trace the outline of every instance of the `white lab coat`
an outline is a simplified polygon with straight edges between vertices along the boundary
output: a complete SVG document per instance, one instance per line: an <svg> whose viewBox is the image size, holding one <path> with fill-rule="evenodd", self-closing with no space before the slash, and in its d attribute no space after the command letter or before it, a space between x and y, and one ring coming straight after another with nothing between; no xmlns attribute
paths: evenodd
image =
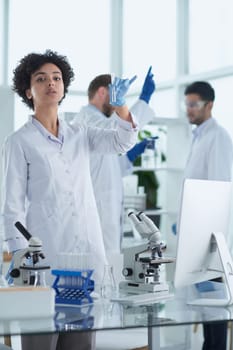
<svg viewBox="0 0 233 350"><path fill-rule="evenodd" d="M49 142L30 120L21 128L8 137L4 145L2 200L2 211L5 235L10 251L23 248L27 245L26 241L14 226L15 222L19 221L26 226L31 234L40 238L43 243L43 250L47 261L53 269L57 267L57 254L64 252L87 252L92 254L95 280L99 283L103 273L103 266L106 262L105 252L100 225L90 174L89 158L91 153L121 153L126 151L135 144L137 137L137 132L131 128L131 124L116 117L116 130L106 130L97 128L74 125L70 126L65 122L60 121L59 128L63 129L64 141L60 151L53 143Z"/></svg>
<svg viewBox="0 0 233 350"><path fill-rule="evenodd" d="M190 152L185 169L184 178L200 179L205 180L227 181L231 181L232 172L233 150L232 142L231 138L225 129L217 123L215 119L211 117L195 129L194 132L193 140Z"/></svg>
<svg viewBox="0 0 233 350"><path fill-rule="evenodd" d="M128 175L132 170L132 164L126 155L121 156L112 154L92 154L90 160L91 174L98 211L100 218L106 252L110 254L113 252L119 253L122 233L122 228L123 192L123 187L122 176ZM81 109L74 122L89 125L96 126L102 128L114 128L116 123L114 115L108 118L93 105L87 105ZM139 127L142 127L155 118L155 114L148 104L141 100L138 100L132 107L130 110Z"/></svg>

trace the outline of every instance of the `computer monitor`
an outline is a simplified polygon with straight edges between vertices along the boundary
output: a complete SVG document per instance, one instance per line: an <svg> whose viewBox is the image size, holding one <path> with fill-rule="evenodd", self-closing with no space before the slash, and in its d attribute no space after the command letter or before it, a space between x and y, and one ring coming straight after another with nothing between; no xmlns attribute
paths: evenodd
<svg viewBox="0 0 233 350"><path fill-rule="evenodd" d="M183 186L182 200L181 205L178 223L178 236L174 283L176 288L190 285L221 276L225 276L228 292L233 295L233 264L226 242L229 227L231 200L231 182L202 180L186 179ZM227 300L223 301L224 305L233 302L230 294Z"/></svg>

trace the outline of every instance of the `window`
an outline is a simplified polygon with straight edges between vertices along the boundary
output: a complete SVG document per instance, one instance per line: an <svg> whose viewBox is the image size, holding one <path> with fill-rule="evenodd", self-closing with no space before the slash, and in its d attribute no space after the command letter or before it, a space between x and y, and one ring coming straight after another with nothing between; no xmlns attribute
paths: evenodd
<svg viewBox="0 0 233 350"><path fill-rule="evenodd" d="M12 75L12 71L18 60L31 51L43 52L47 49L51 49L67 56L74 70L76 78L72 88L79 89L86 89L89 82L95 75L110 71L110 56L109 47L110 39L109 35L110 15L110 5L108 0L69 0L68 2L53 0L42 0L39 2L28 0L10 0L9 58L9 84L11 84Z"/></svg>
<svg viewBox="0 0 233 350"><path fill-rule="evenodd" d="M189 54L189 64L191 73L197 73L219 68L233 64L233 42L232 38L233 26L232 16L233 12L233 4L232 0L204 0L206 1L198 0L190 0L190 4L189 17L190 21L189 42L190 47Z"/></svg>
<svg viewBox="0 0 233 350"><path fill-rule="evenodd" d="M157 116L160 117L174 118L178 116L175 115L176 108L175 101L175 90L173 89L166 89L159 91L155 92L155 93L152 97L150 105L154 110L155 111Z"/></svg>
<svg viewBox="0 0 233 350"><path fill-rule="evenodd" d="M41 0L39 4L29 0L9 0L9 73L8 82L11 86L12 72L20 58L32 51L42 52L46 49L51 49L67 56L75 72L75 80L70 88L72 94L67 95L61 106L61 111L75 112L88 101L85 96L89 82L97 75L107 72L114 72L112 57L119 62L119 66L122 70L122 75L130 78L137 73L138 77L129 92L130 99L134 102L140 92L146 74L151 64L153 68L157 89L151 100L150 104L158 116L163 117L175 118L182 115L176 115L177 110L180 87L190 82L190 73L198 75L198 79L205 80L210 80L212 76L206 74L212 69L220 71L213 83L216 90L216 100L213 113L223 122L224 126L233 130L233 124L231 127L232 112L230 104L230 94L232 90L233 68L233 41L231 37L233 30L233 22L231 16L233 12L233 0L187 0L188 3L175 0L123 0L119 2L115 0L70 0L66 3L61 0ZM24 120L28 114L27 108L16 98L16 118L15 125L21 125L20 116ZM175 33L181 33L177 19L178 14L188 19L187 26L187 38L184 34L178 43ZM188 75L178 76L176 57L181 59L184 65L189 67ZM122 26L123 54L117 51L121 39L120 28L111 28L118 23ZM113 32L120 35L118 45L111 44L111 36ZM187 48L180 43L187 40L190 46L186 51L178 52L177 48ZM221 69L232 67L232 71L221 77ZM113 12L111 7L113 3L124 12L121 19L121 11ZM0 0L0 17L4 12L4 1ZM4 49L3 40L5 36L0 36L0 48ZM0 85L3 80L3 69L1 65L0 72ZM120 17L116 20L111 20L111 15ZM0 29L3 28L3 19L0 23Z"/></svg>
<svg viewBox="0 0 233 350"><path fill-rule="evenodd" d="M157 82L174 79L176 71L176 0L148 0L144 1L138 0L128 0L123 2L123 70L125 76L132 76L140 72L146 72L151 64L156 77ZM135 82L135 86L140 86L140 80Z"/></svg>
<svg viewBox="0 0 233 350"><path fill-rule="evenodd" d="M220 124L227 129L233 139L233 117L232 119L233 113L232 97L233 85L233 76L229 76L229 77L222 78L210 81L210 82L213 86L215 90L215 94L216 96L213 109L213 117L215 117Z"/></svg>
<svg viewBox="0 0 233 350"><path fill-rule="evenodd" d="M16 130L21 127L24 123L28 121L30 113L31 114L33 114L33 111L28 108L21 100L22 99L17 96L15 96L15 111L16 111L14 119L14 130Z"/></svg>

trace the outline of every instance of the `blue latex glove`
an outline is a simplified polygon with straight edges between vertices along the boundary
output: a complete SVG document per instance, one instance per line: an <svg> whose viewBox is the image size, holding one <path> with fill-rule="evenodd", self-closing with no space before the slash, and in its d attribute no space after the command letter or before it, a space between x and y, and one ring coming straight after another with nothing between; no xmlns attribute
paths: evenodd
<svg viewBox="0 0 233 350"><path fill-rule="evenodd" d="M153 78L154 75L153 74L151 71L152 70L152 66L151 65L146 76L141 93L139 97L139 99L143 100L147 103L149 103L151 96L156 89L156 86L154 81Z"/></svg>
<svg viewBox="0 0 233 350"><path fill-rule="evenodd" d="M135 80L138 77L136 76L135 76L131 79L123 79L115 77L113 83L109 84L109 90L110 100L110 104L117 107L125 105L125 96L130 86Z"/></svg>
<svg viewBox="0 0 233 350"><path fill-rule="evenodd" d="M154 136L156 137L151 137L147 139L147 148L150 149L155 150L155 140L159 138L158 136Z"/></svg>
<svg viewBox="0 0 233 350"><path fill-rule="evenodd" d="M144 139L144 140L138 143L131 149L127 152L127 156L129 160L133 163L137 157L143 153L144 152L148 142L147 139Z"/></svg>
<svg viewBox="0 0 233 350"><path fill-rule="evenodd" d="M131 149L127 152L127 156L129 160L133 163L136 159L139 156L144 152L146 147L150 144L152 140L150 139L146 139L145 137L145 139L138 143Z"/></svg>

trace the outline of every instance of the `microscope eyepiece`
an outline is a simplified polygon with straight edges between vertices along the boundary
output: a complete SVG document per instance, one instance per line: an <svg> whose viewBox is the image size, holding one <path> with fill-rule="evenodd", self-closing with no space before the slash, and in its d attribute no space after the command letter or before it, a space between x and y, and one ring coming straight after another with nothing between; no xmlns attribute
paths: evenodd
<svg viewBox="0 0 233 350"><path fill-rule="evenodd" d="M26 229L18 220L15 224L15 226L22 234L25 238L29 241L32 236Z"/></svg>

